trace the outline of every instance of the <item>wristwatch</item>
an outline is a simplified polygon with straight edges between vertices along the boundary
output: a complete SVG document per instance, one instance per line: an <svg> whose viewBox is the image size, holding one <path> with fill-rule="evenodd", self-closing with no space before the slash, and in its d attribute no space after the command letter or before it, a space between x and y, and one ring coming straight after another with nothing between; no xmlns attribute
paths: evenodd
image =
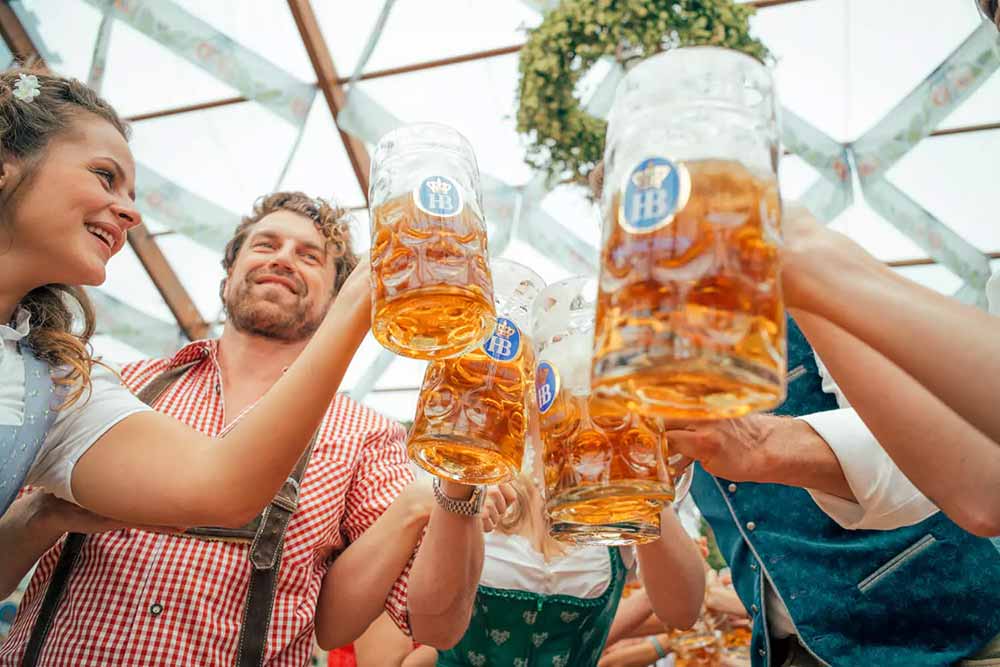
<svg viewBox="0 0 1000 667"><path fill-rule="evenodd" d="M482 508L485 498L482 486L474 486L472 496L466 500L460 500L451 498L442 491L440 478L435 477L433 483L433 489L435 500L442 508L449 512L470 517L477 516Z"/></svg>

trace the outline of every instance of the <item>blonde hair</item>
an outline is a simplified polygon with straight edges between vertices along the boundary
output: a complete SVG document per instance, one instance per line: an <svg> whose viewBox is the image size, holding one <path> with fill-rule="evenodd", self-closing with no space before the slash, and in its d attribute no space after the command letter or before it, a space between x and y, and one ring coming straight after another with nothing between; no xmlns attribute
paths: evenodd
<svg viewBox="0 0 1000 667"><path fill-rule="evenodd" d="M17 202L19 192L30 183L51 141L56 137L70 130L74 122L84 113L94 114L112 124L127 141L129 129L111 106L86 85L77 80L63 77L33 67L13 67L0 72L0 159L7 161L12 159L21 160L25 164L24 176L0 197L0 224L12 225L8 215ZM64 368L66 372L55 375L55 383L74 388L68 393L64 406L72 403L91 387L90 375L94 362L88 344L95 328L94 312L90 301L80 287L60 284L49 284L31 290L17 305L30 314L31 331L27 339L35 355L54 367ZM18 99L14 94L14 88L22 76L35 76L38 81L38 93L31 101ZM83 319L82 332L73 333L74 305Z"/></svg>
<svg viewBox="0 0 1000 667"><path fill-rule="evenodd" d="M510 483L515 493L515 501L501 518L498 528L504 534L515 534L525 527L525 523L535 520L545 521L545 517L541 514L533 516L530 511L533 506L532 496L536 494L540 495L540 491L529 474L521 471ZM546 559L555 555L561 554L566 550L566 545L556 540L546 533L545 537L542 543L542 553Z"/></svg>

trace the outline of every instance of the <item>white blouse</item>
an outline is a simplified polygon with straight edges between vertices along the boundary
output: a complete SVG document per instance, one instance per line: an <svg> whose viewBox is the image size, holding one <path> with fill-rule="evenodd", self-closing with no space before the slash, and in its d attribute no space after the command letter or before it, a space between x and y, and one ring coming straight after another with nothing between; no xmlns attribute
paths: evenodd
<svg viewBox="0 0 1000 667"><path fill-rule="evenodd" d="M584 599L601 597L611 583L612 573L610 555L607 547L597 546L574 547L569 549L562 555L547 562L542 554L535 550L530 541L521 535L509 534L493 531L485 535L485 558L480 584L497 589L518 590L547 595L566 595ZM634 561L634 552L630 549L622 549L621 554L626 567L631 568Z"/></svg>
<svg viewBox="0 0 1000 667"><path fill-rule="evenodd" d="M149 409L124 386L118 376L109 369L96 365L91 373L92 391L58 413L27 476L25 484L40 487L61 498L75 503L71 488L72 471L77 462L96 441L121 420L133 414ZM0 426L20 426L24 423L25 366L17 343L30 333L30 315L25 309L18 309L13 326L0 325Z"/></svg>

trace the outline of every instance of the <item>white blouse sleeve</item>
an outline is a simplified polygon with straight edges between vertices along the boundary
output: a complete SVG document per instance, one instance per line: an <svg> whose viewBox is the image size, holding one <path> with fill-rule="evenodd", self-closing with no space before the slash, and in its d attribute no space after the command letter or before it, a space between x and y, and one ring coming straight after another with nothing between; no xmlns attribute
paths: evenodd
<svg viewBox="0 0 1000 667"><path fill-rule="evenodd" d="M918 523L938 511L937 507L917 489L886 453L860 417L850 406L849 402L817 355L816 360L822 380L822 389L836 397L840 409L801 416L831 448L838 460L856 501L851 501L816 490L808 490L814 501L824 512L845 529L889 530Z"/></svg>
<svg viewBox="0 0 1000 667"><path fill-rule="evenodd" d="M60 411L50 429L35 461L27 476L26 484L40 487L57 496L75 503L71 488L72 472L77 462L89 448L109 430L123 419L133 414L150 409L126 388L115 373L99 365L94 365L91 376L92 388L88 395L86 391L78 401Z"/></svg>

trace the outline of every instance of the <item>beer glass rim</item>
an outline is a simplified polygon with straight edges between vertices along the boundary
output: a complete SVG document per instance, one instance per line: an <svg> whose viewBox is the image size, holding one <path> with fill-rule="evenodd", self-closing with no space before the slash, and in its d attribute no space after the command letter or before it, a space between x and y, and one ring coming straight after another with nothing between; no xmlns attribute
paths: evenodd
<svg viewBox="0 0 1000 667"><path fill-rule="evenodd" d="M660 52L641 60L628 70L619 82L608 117L609 127L613 125L617 114L625 108L629 108L628 99L638 95L649 94L637 92L637 82L646 80L655 81L662 86L666 83L654 74L667 63L689 59L694 54L710 54L705 62L719 65L746 66L773 89L774 81L772 70L769 66L752 56L736 49L709 45L698 45L674 48Z"/></svg>
<svg viewBox="0 0 1000 667"><path fill-rule="evenodd" d="M622 81L619 85L623 85L626 79L639 77L641 72L657 66L658 63L679 58L686 58L689 54L697 52L714 54L711 58L718 58L720 62L730 61L735 63L741 61L749 64L766 72L770 75L771 69L768 65L751 55L737 49L713 45L693 45L673 48L656 53L635 63L625 74Z"/></svg>
<svg viewBox="0 0 1000 667"><path fill-rule="evenodd" d="M592 294L588 295L592 304L592 308L596 311L597 295L597 276L589 275L575 275L549 284L537 294L531 309L531 328L533 332L538 328L539 321L544 314L542 310L545 297L551 293L559 291L560 288L571 287L579 285L577 292L583 292L583 286L589 282L592 286Z"/></svg>
<svg viewBox="0 0 1000 667"><path fill-rule="evenodd" d="M442 123L430 121L421 121L401 125L383 134L376 143L373 153L373 161L380 162L392 159L393 155L381 155L389 150L388 145L392 142L397 142L406 136L405 152L409 153L423 150L450 151L467 158L476 166L475 153L471 143L463 134L453 127ZM427 130L440 133L440 139L428 140L419 139L416 136L407 137L408 134L415 135L420 130ZM448 139L452 140L451 144L445 143Z"/></svg>

